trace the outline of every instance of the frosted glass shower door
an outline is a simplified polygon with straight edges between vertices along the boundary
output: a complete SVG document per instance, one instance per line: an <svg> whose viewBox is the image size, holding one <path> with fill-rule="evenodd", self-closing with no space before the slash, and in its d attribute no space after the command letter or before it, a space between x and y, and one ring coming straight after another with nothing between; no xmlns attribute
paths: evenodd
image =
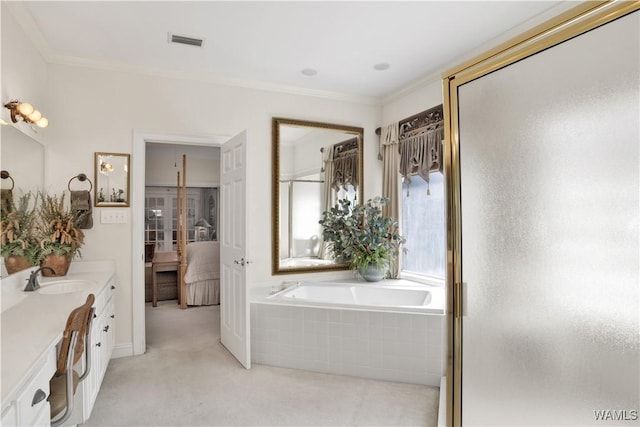
<svg viewBox="0 0 640 427"><path fill-rule="evenodd" d="M639 315L639 74L639 11L458 87L462 260L462 281L466 284L462 322L462 425L637 425L640 402Z"/></svg>

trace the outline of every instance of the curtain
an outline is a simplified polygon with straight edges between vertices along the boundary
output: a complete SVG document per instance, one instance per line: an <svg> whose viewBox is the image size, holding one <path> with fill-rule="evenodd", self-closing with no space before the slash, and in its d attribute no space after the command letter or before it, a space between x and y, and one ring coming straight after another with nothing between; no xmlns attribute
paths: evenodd
<svg viewBox="0 0 640 427"><path fill-rule="evenodd" d="M333 178L334 174L333 151L333 145L330 145L323 148L323 162L324 178L323 195L321 203L321 211L324 212L332 207L334 203L333 197ZM328 249L328 243L325 243L323 237L320 235L318 255L318 258L323 259L330 259L331 255Z"/></svg>
<svg viewBox="0 0 640 427"><path fill-rule="evenodd" d="M379 155L383 161L383 177L382 196L389 199L390 203L383 207L383 216L399 219L400 190L399 169L400 164L399 155L398 124L396 123L382 127L381 132ZM397 278L399 273L399 261L398 257L394 257L390 262L389 273L392 278Z"/></svg>
<svg viewBox="0 0 640 427"><path fill-rule="evenodd" d="M444 128L441 121L423 129L419 129L413 134L401 139L400 144L400 173L403 177L406 184L410 184L412 175L419 175L429 184L429 173L433 170L441 169L442 165L442 141L444 138Z"/></svg>
<svg viewBox="0 0 640 427"><path fill-rule="evenodd" d="M334 145L329 149L332 153L333 171L331 175L324 175L332 177L332 186L338 192L341 186L345 188L350 184L355 188L359 186L358 161L358 139L354 138Z"/></svg>

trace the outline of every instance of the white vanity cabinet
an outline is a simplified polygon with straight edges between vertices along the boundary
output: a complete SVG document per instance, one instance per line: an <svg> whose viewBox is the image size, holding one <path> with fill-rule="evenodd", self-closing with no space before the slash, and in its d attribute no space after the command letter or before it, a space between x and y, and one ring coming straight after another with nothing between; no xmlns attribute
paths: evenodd
<svg viewBox="0 0 640 427"><path fill-rule="evenodd" d="M115 341L115 308L113 294L115 287L115 282L112 278L96 296L94 305L95 311L92 326L90 343L87 348L91 352L90 359L91 368L89 374L80 384L75 396L75 406L73 414L63 426L81 424L88 420L91 414L107 368L112 354Z"/></svg>
<svg viewBox="0 0 640 427"><path fill-rule="evenodd" d="M46 354L41 364L37 367L36 371L26 383L10 406L3 412L1 425L6 427L11 426L50 426L50 407L47 398L49 394L49 383L56 370L56 350L54 346Z"/></svg>
<svg viewBox="0 0 640 427"><path fill-rule="evenodd" d="M85 302L88 294L95 294L95 317L92 324L91 341L86 347L90 354L91 372L79 385L74 396L74 408L71 416L64 425L83 424L90 416L111 356L115 341L115 306L114 301L115 279L115 264L111 261L73 262L69 274L63 278L42 278L40 282L42 289L34 292L23 293L24 283L31 269L20 272L2 279L1 344L0 384L2 404L0 426L50 426L49 383L56 370L57 347L70 312ZM83 290L74 289L66 292L43 292L47 286L66 280L85 283ZM78 373L84 372L85 358L75 368Z"/></svg>
<svg viewBox="0 0 640 427"><path fill-rule="evenodd" d="M92 325L91 341L90 345L91 349L91 370L89 376L82 382L83 402L83 422L87 420L91 413L112 353L114 345L115 329L114 331L115 307L113 297L113 292L115 289L115 284L112 279L105 287L100 294L96 296L94 319Z"/></svg>

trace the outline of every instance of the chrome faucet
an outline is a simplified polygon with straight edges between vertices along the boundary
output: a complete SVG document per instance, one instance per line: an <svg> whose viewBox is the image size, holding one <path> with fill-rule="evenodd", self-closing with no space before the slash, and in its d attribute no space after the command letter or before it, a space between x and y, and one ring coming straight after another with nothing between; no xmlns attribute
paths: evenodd
<svg viewBox="0 0 640 427"><path fill-rule="evenodd" d="M36 290L40 288L40 286L37 279L38 273L43 270L48 270L52 272L53 274L57 274L53 268L49 267L41 267L31 272L29 279L28 279L26 287L24 289L25 292L31 292Z"/></svg>

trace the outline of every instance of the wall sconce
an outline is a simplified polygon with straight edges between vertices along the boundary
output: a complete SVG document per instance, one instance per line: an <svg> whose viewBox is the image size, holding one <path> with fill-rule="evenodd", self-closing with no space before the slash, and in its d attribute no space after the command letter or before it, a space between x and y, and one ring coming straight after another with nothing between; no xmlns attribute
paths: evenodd
<svg viewBox="0 0 640 427"><path fill-rule="evenodd" d="M13 123L17 123L19 118L28 123L34 124L41 128L45 128L49 125L48 119L44 117L40 111L34 109L34 107L30 104L21 102L14 100L4 105L11 111L11 119Z"/></svg>

